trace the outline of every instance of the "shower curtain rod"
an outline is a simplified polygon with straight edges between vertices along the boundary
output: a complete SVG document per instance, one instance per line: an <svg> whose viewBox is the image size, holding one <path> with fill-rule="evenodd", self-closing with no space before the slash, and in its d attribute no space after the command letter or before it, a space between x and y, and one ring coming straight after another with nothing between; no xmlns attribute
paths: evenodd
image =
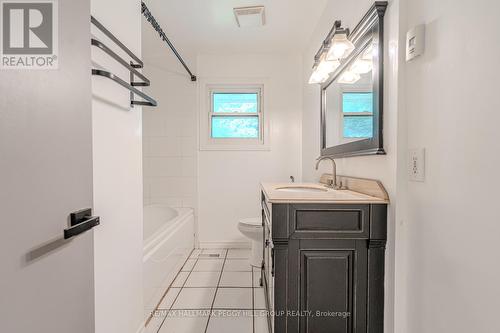
<svg viewBox="0 0 500 333"><path fill-rule="evenodd" d="M181 56L175 48L164 32L161 27L152 14L146 5L143 1L141 1L142 13L147 20L158 33L161 39L166 42L180 62L191 77L191 81L196 81L197 77L191 72L189 68L186 64Z"/></svg>

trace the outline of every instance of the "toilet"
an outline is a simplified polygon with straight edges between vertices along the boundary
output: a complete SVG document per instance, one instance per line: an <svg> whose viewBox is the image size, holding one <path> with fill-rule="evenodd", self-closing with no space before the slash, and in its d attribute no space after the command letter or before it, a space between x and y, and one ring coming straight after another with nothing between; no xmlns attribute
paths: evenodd
<svg viewBox="0 0 500 333"><path fill-rule="evenodd" d="M251 246L252 246L250 259L249 260L252 266L260 268L262 264L263 252L263 235L262 222L261 218L245 218L239 220L238 227L239 231L245 236L251 240Z"/></svg>

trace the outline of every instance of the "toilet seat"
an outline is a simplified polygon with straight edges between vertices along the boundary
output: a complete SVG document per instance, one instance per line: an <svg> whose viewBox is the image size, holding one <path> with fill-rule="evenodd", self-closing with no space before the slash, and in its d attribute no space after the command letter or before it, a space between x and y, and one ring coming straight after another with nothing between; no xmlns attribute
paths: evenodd
<svg viewBox="0 0 500 333"><path fill-rule="evenodd" d="M257 228L262 227L262 220L259 218L243 218L245 219L240 219L239 222L242 225L246 227L250 227Z"/></svg>

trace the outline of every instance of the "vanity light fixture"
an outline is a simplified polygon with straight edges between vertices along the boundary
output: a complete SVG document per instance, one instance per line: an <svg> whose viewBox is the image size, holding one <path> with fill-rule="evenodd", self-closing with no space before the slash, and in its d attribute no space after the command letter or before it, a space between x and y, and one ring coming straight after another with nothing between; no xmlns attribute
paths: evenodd
<svg viewBox="0 0 500 333"><path fill-rule="evenodd" d="M350 67L350 71L357 74L364 74L368 73L372 71L372 60L366 60L362 58L356 60L352 66Z"/></svg>
<svg viewBox="0 0 500 333"><path fill-rule="evenodd" d="M341 63L337 60L329 61L324 59L320 61L320 62L318 65L316 70L320 72L320 73L324 73L329 74L335 71L335 70L340 64Z"/></svg>
<svg viewBox="0 0 500 333"><path fill-rule="evenodd" d="M308 84L319 84L324 82L329 79L329 74L318 72L320 71L314 70L310 77Z"/></svg>
<svg viewBox="0 0 500 333"><path fill-rule="evenodd" d="M352 42L348 40L347 35L347 31L343 30L345 31L335 34L331 40L331 45L326 57L327 60L334 60L343 59L349 56L352 51L353 51L355 47Z"/></svg>
<svg viewBox="0 0 500 333"><path fill-rule="evenodd" d="M320 60L316 64L313 68L314 69L309 81L310 84L321 83L325 82L329 77L329 73L330 74L335 71L335 70L340 64L340 62L336 60L334 61L327 61L323 55Z"/></svg>
<svg viewBox="0 0 500 333"><path fill-rule="evenodd" d="M344 72L340 78L339 78L338 82L342 84L353 84L357 82L360 78L360 76L359 74L349 70L345 72Z"/></svg>
<svg viewBox="0 0 500 333"><path fill-rule="evenodd" d="M351 66L349 70L355 73L360 74L365 74L370 72L373 68L373 64L374 52L376 52L376 47L375 49L372 43L368 45L368 46L361 54L361 55Z"/></svg>
<svg viewBox="0 0 500 333"><path fill-rule="evenodd" d="M354 49L354 45L348 38L349 30L341 27L341 21L335 21L334 25L323 42L321 47L316 54L315 59L315 63L313 67L313 72L310 77L309 84L320 84L326 82L329 78L331 73L332 73L341 65L341 60L349 56Z"/></svg>

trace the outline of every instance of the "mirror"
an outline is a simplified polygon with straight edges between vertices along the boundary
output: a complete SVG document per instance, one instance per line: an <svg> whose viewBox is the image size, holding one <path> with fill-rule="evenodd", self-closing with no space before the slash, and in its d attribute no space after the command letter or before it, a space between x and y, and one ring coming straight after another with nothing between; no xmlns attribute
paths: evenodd
<svg viewBox="0 0 500 333"><path fill-rule="evenodd" d="M330 147L352 142L373 138L373 83L372 70L373 66L372 53L372 47L370 43L356 58L354 58L340 74L337 80L333 81L325 90L325 112L326 146Z"/></svg>
<svg viewBox="0 0 500 333"><path fill-rule="evenodd" d="M347 58L341 60L341 64L332 75L330 79L321 85L321 120L322 138L321 156L345 157L374 154L384 154L382 125L383 105L382 89L383 85L383 57L378 57L383 54L383 37L381 31L383 11L376 10L375 5L349 36L349 40L354 44L355 48Z"/></svg>

